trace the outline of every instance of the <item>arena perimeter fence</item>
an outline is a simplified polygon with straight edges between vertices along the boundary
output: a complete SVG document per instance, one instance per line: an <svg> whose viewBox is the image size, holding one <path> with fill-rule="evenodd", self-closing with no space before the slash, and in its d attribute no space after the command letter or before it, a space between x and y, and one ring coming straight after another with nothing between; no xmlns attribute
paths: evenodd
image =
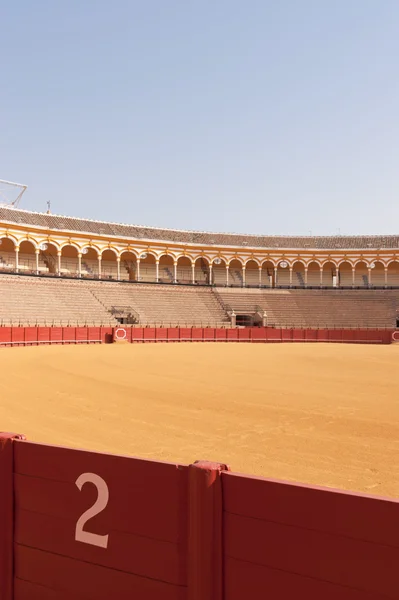
<svg viewBox="0 0 399 600"><path fill-rule="evenodd" d="M399 341L399 331L391 329L314 329L258 327L229 329L219 328L184 328L128 327L124 326L116 327L0 327L0 347L15 346L45 345L52 344L109 343L117 341L126 341L132 343L157 342L243 342L261 343L306 342L358 343L365 344L389 344L393 341Z"/></svg>
<svg viewBox="0 0 399 600"><path fill-rule="evenodd" d="M32 443L17 435L0 433L0 599L5 600L153 600L288 600L294 598L310 600L397 600L399 587L399 501L231 473L225 464L202 462L185 465L158 462Z"/></svg>

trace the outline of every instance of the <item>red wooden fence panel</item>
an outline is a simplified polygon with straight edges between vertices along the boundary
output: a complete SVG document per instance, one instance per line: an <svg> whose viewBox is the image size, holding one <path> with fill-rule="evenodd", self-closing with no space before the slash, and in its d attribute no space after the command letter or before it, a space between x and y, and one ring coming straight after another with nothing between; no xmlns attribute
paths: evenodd
<svg viewBox="0 0 399 600"><path fill-rule="evenodd" d="M25 328L23 327L15 327L11 328L11 340L13 343L13 345L18 345L16 344L22 345L24 344L25 336Z"/></svg>
<svg viewBox="0 0 399 600"><path fill-rule="evenodd" d="M381 331L377 330L366 330L367 341L382 343L383 341L383 336Z"/></svg>
<svg viewBox="0 0 399 600"><path fill-rule="evenodd" d="M265 337L267 341L269 341L276 342L281 341L282 335L282 331L283 330L270 327L267 327L269 328L259 330L260 338L262 338L261 341L265 341Z"/></svg>
<svg viewBox="0 0 399 600"><path fill-rule="evenodd" d="M168 329L166 328L157 328L156 331L156 341L163 342L167 342L168 340Z"/></svg>
<svg viewBox="0 0 399 600"><path fill-rule="evenodd" d="M201 328L192 328L191 334L192 336L192 341L202 341L203 339L203 331L205 331Z"/></svg>
<svg viewBox="0 0 399 600"><path fill-rule="evenodd" d="M0 343L1 345L5 345L6 343L10 343L12 339L12 331L11 333L12 328L10 327L0 327Z"/></svg>
<svg viewBox="0 0 399 600"><path fill-rule="evenodd" d="M146 342L151 342L155 341L156 337L156 332L155 328L149 327L147 327L143 329L143 341Z"/></svg>
<svg viewBox="0 0 399 600"><path fill-rule="evenodd" d="M192 341L192 329L190 328L181 328L180 331L180 341L184 342L185 341Z"/></svg>
<svg viewBox="0 0 399 600"><path fill-rule="evenodd" d="M206 341L215 341L215 329L213 328L204 328L203 331L203 340Z"/></svg>
<svg viewBox="0 0 399 600"><path fill-rule="evenodd" d="M182 600L186 598L187 573L186 569L188 468L182 466L54 447L24 442L14 442L15 524L15 600L37 598L99 600L138 598L142 600Z"/></svg>
<svg viewBox="0 0 399 600"><path fill-rule="evenodd" d="M265 341L266 337L266 332L268 335L268 330L267 330L263 328L252 328L251 331L251 336L252 342L258 342Z"/></svg>
<svg viewBox="0 0 399 600"><path fill-rule="evenodd" d="M168 341L174 342L178 342L180 338L180 333L179 328L168 328L167 332Z"/></svg>
<svg viewBox="0 0 399 600"><path fill-rule="evenodd" d="M251 331L251 329L249 328L238 329L238 337L239 341L250 341Z"/></svg>
<svg viewBox="0 0 399 600"><path fill-rule="evenodd" d="M381 499L330 490L223 473L225 580L225 600L277 598L305 598L309 600L375 600L384 598L397 599L399 583L399 501Z"/></svg>
<svg viewBox="0 0 399 600"><path fill-rule="evenodd" d="M50 336L51 328L49 327L38 327L37 330L37 338L40 346L41 345L50 343Z"/></svg>
<svg viewBox="0 0 399 600"><path fill-rule="evenodd" d="M227 341L231 342L234 341L238 341L238 334L239 330L237 329L224 329L226 330L221 330L225 332L225 336L227 340Z"/></svg>
<svg viewBox="0 0 399 600"><path fill-rule="evenodd" d="M76 327L75 338L76 341L80 342L87 341L88 339L88 333L90 328L86 327Z"/></svg>
<svg viewBox="0 0 399 600"><path fill-rule="evenodd" d="M226 333L227 331L226 329L218 328L216 329L215 330L215 341L226 341L226 335L228 339L229 337L230 336Z"/></svg>
<svg viewBox="0 0 399 600"><path fill-rule="evenodd" d="M53 327L49 328L49 339L53 342L61 342L63 339L63 328L59 327Z"/></svg>
<svg viewBox="0 0 399 600"><path fill-rule="evenodd" d="M292 341L292 329L281 329L281 340L285 342Z"/></svg>
<svg viewBox="0 0 399 600"><path fill-rule="evenodd" d="M342 330L342 341L345 342L353 342L356 338L356 330Z"/></svg>
<svg viewBox="0 0 399 600"><path fill-rule="evenodd" d="M63 342L66 343L75 343L76 339L76 328L74 327L64 327L62 328Z"/></svg>
<svg viewBox="0 0 399 600"><path fill-rule="evenodd" d="M144 329L142 328L131 328L131 341L134 342L139 342L143 341Z"/></svg>
<svg viewBox="0 0 399 600"><path fill-rule="evenodd" d="M87 330L87 340L90 341L101 341L101 328L99 327L88 327Z"/></svg>
<svg viewBox="0 0 399 600"><path fill-rule="evenodd" d="M37 345L38 335L38 328L36 327L25 327L24 330L24 340L26 345Z"/></svg>
<svg viewBox="0 0 399 600"><path fill-rule="evenodd" d="M305 330L305 337L306 341L317 341L317 330L313 329L308 329L310 330Z"/></svg>
<svg viewBox="0 0 399 600"><path fill-rule="evenodd" d="M304 341L305 337L305 330L301 329L292 329L292 337L293 341Z"/></svg>

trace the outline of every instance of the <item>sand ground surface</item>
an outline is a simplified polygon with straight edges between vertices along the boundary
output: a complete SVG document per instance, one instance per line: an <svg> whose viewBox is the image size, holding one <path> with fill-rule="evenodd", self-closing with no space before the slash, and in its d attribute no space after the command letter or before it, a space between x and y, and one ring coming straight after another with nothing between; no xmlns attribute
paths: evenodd
<svg viewBox="0 0 399 600"><path fill-rule="evenodd" d="M211 344L162 344L4 348L0 352L0 430L23 433L33 441L184 463L200 459L227 462L234 471L399 498L399 346L373 346L330 344Z"/></svg>

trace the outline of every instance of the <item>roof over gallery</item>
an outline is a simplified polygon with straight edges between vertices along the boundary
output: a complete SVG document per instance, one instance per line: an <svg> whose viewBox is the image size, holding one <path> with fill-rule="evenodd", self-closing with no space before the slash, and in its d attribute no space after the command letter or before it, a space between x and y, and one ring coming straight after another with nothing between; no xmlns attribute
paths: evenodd
<svg viewBox="0 0 399 600"><path fill-rule="evenodd" d="M366 250L399 249L399 235L320 236L297 236L263 235L205 232L180 230L97 221L88 219L34 212L4 206L0 206L0 222L7 226L14 225L54 231L75 233L107 237L125 238L131 240L145 240L182 243L209 246L248 247L270 249L318 249L322 250L353 249Z"/></svg>

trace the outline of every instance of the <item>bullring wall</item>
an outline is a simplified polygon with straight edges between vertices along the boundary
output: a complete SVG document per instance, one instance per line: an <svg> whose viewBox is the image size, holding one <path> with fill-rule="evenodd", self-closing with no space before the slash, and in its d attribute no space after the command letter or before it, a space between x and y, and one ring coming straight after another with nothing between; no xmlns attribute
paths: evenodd
<svg viewBox="0 0 399 600"><path fill-rule="evenodd" d="M391 344L394 330L386 329L290 329L266 327L262 328L238 328L234 329L214 328L187 328L115 327L38 327L0 327L0 347L59 344L63 345L79 343L111 343L118 338L132 343L155 342L253 342L263 343L290 342L374 343L385 344Z"/></svg>
<svg viewBox="0 0 399 600"><path fill-rule="evenodd" d="M309 600L396 600L399 587L399 501L234 474L223 464L202 462L186 465L164 463L36 444L10 434L0 434L0 597L5 600L106 600L110 598L150 600L252 600L302 598Z"/></svg>

